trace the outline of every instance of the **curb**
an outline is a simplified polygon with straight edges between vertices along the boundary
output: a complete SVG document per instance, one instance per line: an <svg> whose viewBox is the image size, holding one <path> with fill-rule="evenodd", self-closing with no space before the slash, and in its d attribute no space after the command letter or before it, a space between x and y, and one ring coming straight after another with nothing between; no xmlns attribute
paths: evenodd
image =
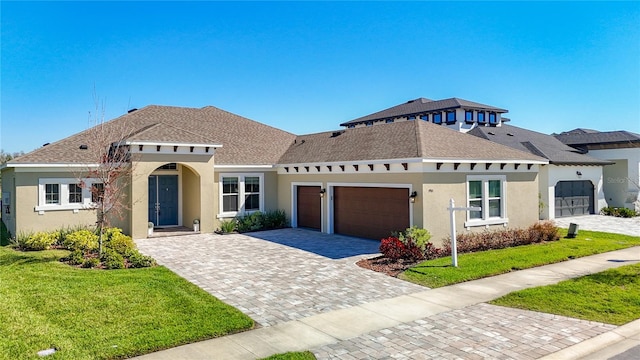
<svg viewBox="0 0 640 360"><path fill-rule="evenodd" d="M538 360L549 360L558 359L569 360L578 359L594 353L605 348L623 341L640 334L640 318L623 325L615 329L586 340L551 354L544 356Z"/></svg>

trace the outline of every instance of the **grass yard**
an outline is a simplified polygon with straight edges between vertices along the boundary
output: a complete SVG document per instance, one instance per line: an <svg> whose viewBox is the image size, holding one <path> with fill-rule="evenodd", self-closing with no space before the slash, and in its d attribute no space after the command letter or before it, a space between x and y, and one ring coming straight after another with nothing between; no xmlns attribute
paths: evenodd
<svg viewBox="0 0 640 360"><path fill-rule="evenodd" d="M60 262L59 257L66 255L67 251L18 252L6 247L0 247L0 340L0 359L36 359L38 351L54 347L59 350L52 359L108 359L137 355L253 328L254 322L236 309L222 302L163 267L120 270L90 270L73 268Z"/></svg>
<svg viewBox="0 0 640 360"><path fill-rule="evenodd" d="M458 268L451 267L451 256L422 262L400 274L400 278L428 287L434 288L505 273L512 271L544 265L596 254L640 245L640 237L581 230L575 239L568 239L562 238L558 241L540 244L525 245L517 247L473 253L459 254L458 259ZM566 236L567 229L559 229L562 237Z"/></svg>
<svg viewBox="0 0 640 360"><path fill-rule="evenodd" d="M307 351L303 352L289 352L282 354L277 354L260 360L314 360L317 358L311 352Z"/></svg>
<svg viewBox="0 0 640 360"><path fill-rule="evenodd" d="M553 285L517 291L492 301L492 304L542 312L617 325L621 325L640 318L640 264L634 264L566 281Z"/></svg>

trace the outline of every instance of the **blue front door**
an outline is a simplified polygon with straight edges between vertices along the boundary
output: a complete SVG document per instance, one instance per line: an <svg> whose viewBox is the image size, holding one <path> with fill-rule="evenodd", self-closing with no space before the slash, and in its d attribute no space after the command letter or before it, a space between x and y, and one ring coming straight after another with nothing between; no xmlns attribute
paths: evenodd
<svg viewBox="0 0 640 360"><path fill-rule="evenodd" d="M178 175L151 175L148 180L149 198L148 207L149 217L149 221L154 223L155 226L167 226L178 225Z"/></svg>

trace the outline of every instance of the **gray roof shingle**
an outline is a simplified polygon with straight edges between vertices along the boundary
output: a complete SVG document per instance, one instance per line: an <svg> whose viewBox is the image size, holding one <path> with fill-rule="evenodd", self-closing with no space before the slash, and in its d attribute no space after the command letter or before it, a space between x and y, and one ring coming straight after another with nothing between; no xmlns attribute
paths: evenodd
<svg viewBox="0 0 640 360"><path fill-rule="evenodd" d="M570 145L584 146L588 145L603 144L626 143L640 143L640 135L629 131L613 131L603 132L587 129L575 129L573 130L553 135L559 140L565 144Z"/></svg>
<svg viewBox="0 0 640 360"><path fill-rule="evenodd" d="M340 126L347 126L351 124L356 124L374 120L379 120L409 115L425 113L432 111L441 110L461 108L479 109L501 113L507 113L507 110L466 100L457 98L452 98L440 100L434 100L423 98L418 98L396 106L380 111L340 124Z"/></svg>
<svg viewBox="0 0 640 360"><path fill-rule="evenodd" d="M151 105L104 123L106 131L116 128L125 128L119 133L126 134L125 138L140 141L198 143L222 144L224 146L216 151L216 164L259 165L274 164L293 142L295 135L211 106L200 108L189 108ZM33 151L14 160L9 163L91 163L96 161L90 158L91 153L80 149L80 145L86 144L90 140L91 130L86 130ZM122 139L113 138L114 142Z"/></svg>
<svg viewBox="0 0 640 360"><path fill-rule="evenodd" d="M424 121L407 121L402 122L355 128L332 132L325 132L298 136L296 140L279 160L280 164L326 163L330 162L393 159L412 159L416 158L427 159L458 160L481 160L498 161L503 160L528 161L546 161L546 159L483 139L467 135L451 129Z"/></svg>
<svg viewBox="0 0 640 360"><path fill-rule="evenodd" d="M549 160L551 164L580 164L603 165L610 164L610 162L597 159L581 154L575 149L562 143L553 136L509 125L503 124L502 126L496 127L476 127L467 134L495 142L516 149L528 152L535 155L541 156Z"/></svg>

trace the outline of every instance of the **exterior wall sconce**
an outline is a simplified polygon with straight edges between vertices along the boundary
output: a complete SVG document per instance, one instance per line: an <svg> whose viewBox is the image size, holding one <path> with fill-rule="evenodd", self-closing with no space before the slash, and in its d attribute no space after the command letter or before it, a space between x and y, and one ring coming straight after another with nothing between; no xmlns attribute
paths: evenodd
<svg viewBox="0 0 640 360"><path fill-rule="evenodd" d="M326 189L324 188L322 188L319 193L320 197L323 198L326 192Z"/></svg>
<svg viewBox="0 0 640 360"><path fill-rule="evenodd" d="M582 172L580 171L576 171L577 176L582 176Z"/></svg>
<svg viewBox="0 0 640 360"><path fill-rule="evenodd" d="M410 194L409 198L411 203L415 203L416 197L417 197L417 193L418 192L414 191Z"/></svg>

